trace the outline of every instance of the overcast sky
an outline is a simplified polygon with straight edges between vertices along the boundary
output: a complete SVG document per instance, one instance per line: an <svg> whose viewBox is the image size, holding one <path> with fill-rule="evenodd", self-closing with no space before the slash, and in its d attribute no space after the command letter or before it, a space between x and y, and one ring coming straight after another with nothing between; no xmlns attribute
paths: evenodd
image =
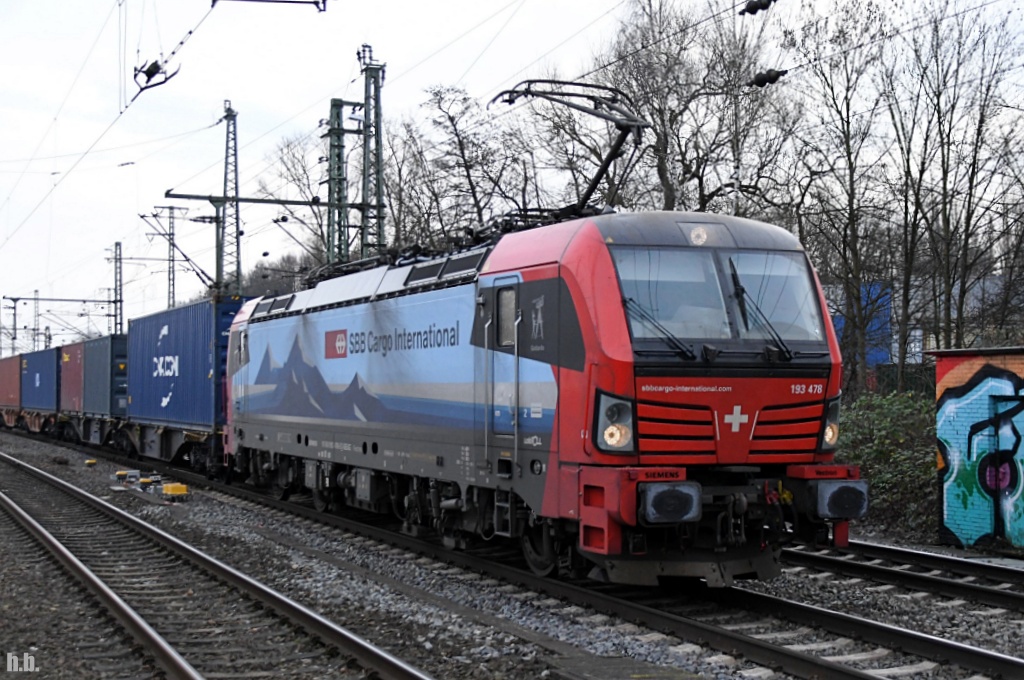
<svg viewBox="0 0 1024 680"><path fill-rule="evenodd" d="M138 217L170 203L189 208L189 218L214 214L207 202L166 200L165 191L207 195L222 193L225 125L217 125L228 99L237 113L240 195L253 196L273 148L286 136L311 134L328 114L330 98L362 99L363 83L355 53L366 42L377 60L387 65L381 105L386 119L413 115L431 85L459 85L482 101L525 78L542 77L555 64L566 77L578 76L610 39L629 4L620 0L379 0L373 3L330 0L324 13L311 6L220 0L212 9L210 0L82 0L52 3L35 0L6 0L0 7L0 275L0 296L105 299L114 279L111 257L115 241L123 243L125 319L162 310L167 302L167 263L129 258L166 258L168 245ZM250 268L265 250L275 257L297 248L270 221L274 213L243 207L243 268ZM41 326L51 326L55 345L70 341L66 325L107 333L107 319L95 304L40 302ZM178 243L205 271L215 272L213 225L178 221ZM179 73L165 84L139 93L133 70L159 59ZM179 270L176 280L179 302L204 290L194 273ZM34 326L33 303L18 304L19 347L32 349L25 326ZM11 301L3 300L3 355L10 354Z"/></svg>

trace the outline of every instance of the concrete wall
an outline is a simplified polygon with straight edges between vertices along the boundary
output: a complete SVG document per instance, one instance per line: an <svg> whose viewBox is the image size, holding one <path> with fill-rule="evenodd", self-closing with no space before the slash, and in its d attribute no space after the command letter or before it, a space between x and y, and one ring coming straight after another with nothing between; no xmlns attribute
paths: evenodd
<svg viewBox="0 0 1024 680"><path fill-rule="evenodd" d="M941 542L962 546L1001 543L1024 547L1024 410L1024 348L1006 348L995 350L955 350L936 352L936 376L938 471L942 494L940 532Z"/></svg>

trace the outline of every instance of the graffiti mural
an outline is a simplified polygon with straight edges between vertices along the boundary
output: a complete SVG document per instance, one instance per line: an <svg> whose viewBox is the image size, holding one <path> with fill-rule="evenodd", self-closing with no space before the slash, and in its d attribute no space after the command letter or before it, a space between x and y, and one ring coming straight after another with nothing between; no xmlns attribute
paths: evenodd
<svg viewBox="0 0 1024 680"><path fill-rule="evenodd" d="M980 356L963 352L937 353L937 429L938 467L942 497L942 538L944 542L964 546L998 541L1024 547L1024 447L1021 442L1024 431L1024 352L1008 354Z"/></svg>

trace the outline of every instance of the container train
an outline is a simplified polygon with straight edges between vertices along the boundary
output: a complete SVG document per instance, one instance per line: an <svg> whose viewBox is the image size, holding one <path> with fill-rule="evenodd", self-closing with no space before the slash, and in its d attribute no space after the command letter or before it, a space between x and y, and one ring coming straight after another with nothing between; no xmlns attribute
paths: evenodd
<svg viewBox="0 0 1024 680"><path fill-rule="evenodd" d="M846 543L849 521L866 513L869 492L856 467L835 463L841 377L839 349L819 281L796 237L781 228L741 218L693 213L598 214L508 233L449 254L364 263L302 292L258 299L207 301L133 320L127 334L0 360L0 412L6 425L59 434L216 472L289 494L309 493L320 510L353 507L396 515L406 533L434 535L455 548L489 540L518 541L529 566L539 574L574 573L621 583L653 584L666 577L698 577L715 586L778 574L780 546L797 536Z"/></svg>

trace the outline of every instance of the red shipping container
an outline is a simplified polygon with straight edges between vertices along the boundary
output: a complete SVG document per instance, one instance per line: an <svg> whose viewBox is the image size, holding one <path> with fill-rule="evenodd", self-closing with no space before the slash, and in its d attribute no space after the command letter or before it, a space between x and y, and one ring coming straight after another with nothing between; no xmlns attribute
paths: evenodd
<svg viewBox="0 0 1024 680"><path fill-rule="evenodd" d="M62 347L60 370L60 409L62 413L79 414L83 413L84 373L84 343L78 343Z"/></svg>
<svg viewBox="0 0 1024 680"><path fill-rule="evenodd" d="M20 405L21 370L20 355L0 359L0 408L19 409Z"/></svg>

